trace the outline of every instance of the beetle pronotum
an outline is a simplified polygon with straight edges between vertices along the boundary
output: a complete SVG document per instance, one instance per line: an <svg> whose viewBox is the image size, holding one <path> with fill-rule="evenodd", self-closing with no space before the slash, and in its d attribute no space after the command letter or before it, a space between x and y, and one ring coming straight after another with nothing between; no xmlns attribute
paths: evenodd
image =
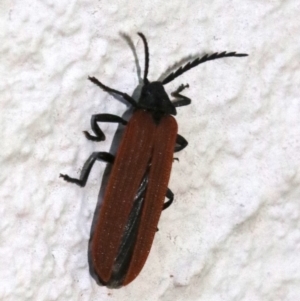
<svg viewBox="0 0 300 301"><path fill-rule="evenodd" d="M105 85L94 77L89 77L89 80L106 92L122 96L134 109L132 116L128 122L118 116L110 114L97 114L92 116L91 125L94 135L84 131L86 138L93 141L103 141L106 137L99 127L97 122L112 122L127 125L125 130L116 155L105 152L94 153L87 161L79 179L60 174L63 179L83 187L86 183L92 167L96 160L104 161L113 164L99 216L91 241L91 256L94 269L101 283L112 288L117 288L128 284L135 279L142 269L149 254L162 210L167 208L173 202L174 196L168 185L173 159L173 153L181 150L186 147L188 143L181 135L177 134L177 123L172 115L176 115L176 107L189 105L191 100L180 93L189 85L180 85L178 89L171 94L176 100L171 101L164 88L165 85L192 68L207 61L229 57L244 57L248 54L232 52L226 52L207 54L188 63L169 75L161 81L150 82L148 78L149 54L146 38L142 33L138 33L144 43L145 53L145 66L141 93L138 102L127 94L111 88ZM164 202L166 196L168 201Z"/></svg>

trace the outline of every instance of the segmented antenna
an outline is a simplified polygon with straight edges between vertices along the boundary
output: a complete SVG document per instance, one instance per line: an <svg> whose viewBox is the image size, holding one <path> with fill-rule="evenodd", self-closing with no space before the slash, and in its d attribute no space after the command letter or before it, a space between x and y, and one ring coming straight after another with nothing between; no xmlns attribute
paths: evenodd
<svg viewBox="0 0 300 301"><path fill-rule="evenodd" d="M147 41L144 35L143 34L143 33L138 32L138 34L142 39L144 44L145 50L145 63L144 76L144 80L143 78L144 83L148 83L149 82L147 78L149 66L149 53Z"/></svg>
<svg viewBox="0 0 300 301"><path fill-rule="evenodd" d="M249 55L247 54L232 52L227 53L226 51L223 52L219 53L217 52L210 55L206 54L202 58L198 58L191 62L189 62L184 66L179 68L177 71L173 72L166 77L162 82L163 86L164 85L170 82L174 79L190 69L195 67L198 65L203 63L207 61L218 59L226 57L244 57Z"/></svg>

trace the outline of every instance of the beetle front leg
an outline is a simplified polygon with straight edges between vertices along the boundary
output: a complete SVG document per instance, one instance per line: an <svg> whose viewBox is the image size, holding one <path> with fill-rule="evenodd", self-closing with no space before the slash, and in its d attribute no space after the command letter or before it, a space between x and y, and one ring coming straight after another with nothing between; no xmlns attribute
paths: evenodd
<svg viewBox="0 0 300 301"><path fill-rule="evenodd" d="M170 94L174 97L178 99L173 102L173 103L175 107L185 106L190 104L191 103L191 99L179 93L181 92L186 88L190 87L189 86L188 84L185 85L181 84L176 91L175 91Z"/></svg>
<svg viewBox="0 0 300 301"><path fill-rule="evenodd" d="M177 133L176 144L174 150L174 152L176 152L180 151L185 148L188 144L187 140L182 136L178 134Z"/></svg>
<svg viewBox="0 0 300 301"><path fill-rule="evenodd" d="M133 106L136 107L138 106L135 100L127 94L117 90L111 88L107 86L100 82L97 78L93 77L88 77L89 80L99 87L105 91L109 93L114 93L120 95Z"/></svg>
<svg viewBox="0 0 300 301"><path fill-rule="evenodd" d="M82 187L86 185L88 178L95 161L103 161L109 163L113 163L114 161L114 156L109 153L105 152L95 152L88 158L84 165L82 169L81 174L79 179L73 178L69 176L64 174L60 174L60 178L61 177L66 181L72 183L74 183Z"/></svg>
<svg viewBox="0 0 300 301"><path fill-rule="evenodd" d="M93 141L101 141L105 140L105 136L104 134L98 125L97 122L104 122L119 123L125 125L127 124L127 121L118 116L110 114L95 114L97 115L92 115L91 122L91 127L96 136L94 136L90 134L86 131L83 131L84 134L87 139Z"/></svg>

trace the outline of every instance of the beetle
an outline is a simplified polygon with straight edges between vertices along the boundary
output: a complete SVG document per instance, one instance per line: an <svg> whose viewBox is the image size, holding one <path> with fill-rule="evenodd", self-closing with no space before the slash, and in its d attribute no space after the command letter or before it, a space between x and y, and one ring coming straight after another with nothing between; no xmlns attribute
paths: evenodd
<svg viewBox="0 0 300 301"><path fill-rule="evenodd" d="M148 81L149 58L148 41L142 33L138 33L144 43L145 59L145 65L143 79L143 84L138 102L126 93L108 87L94 77L87 78L93 83L106 92L122 96L134 109L132 116L128 122L119 116L108 114L96 114L91 117L91 126L94 136L87 131L83 132L87 139L93 141L105 141L105 136L98 125L97 122L112 122L127 125L115 156L106 152L93 153L84 165L79 179L71 177L65 174L59 174L65 181L84 187L93 165L96 161L102 161L113 164L105 192L100 213L91 238L91 256L93 268L101 284L111 288L118 288L126 285L135 279L142 269L150 251L162 210L170 206L174 198L174 194L168 187L174 152L178 152L186 147L188 143L182 136L177 133L177 123L174 117L177 107L185 106L191 104L191 100L180 93L190 85L180 85L178 89L171 94L175 98L172 102L165 90L164 86L185 72L207 61L229 57L244 57L248 54L232 52L226 52L207 54L188 63L171 73L161 81Z"/></svg>

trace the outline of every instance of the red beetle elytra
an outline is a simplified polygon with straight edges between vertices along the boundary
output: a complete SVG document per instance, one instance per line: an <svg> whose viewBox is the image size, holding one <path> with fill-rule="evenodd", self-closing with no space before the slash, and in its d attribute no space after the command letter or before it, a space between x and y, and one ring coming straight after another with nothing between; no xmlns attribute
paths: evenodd
<svg viewBox="0 0 300 301"><path fill-rule="evenodd" d="M193 67L207 61L229 57L243 57L248 55L234 52L213 53L196 59L168 75L164 80L151 82L148 81L149 53L146 38L142 33L137 33L143 40L145 51L145 65L143 85L138 103L127 94L106 86L94 77L88 77L91 81L105 91L120 95L134 107L134 112L128 122L118 116L107 114L92 115L91 126L95 135L84 132L87 139L94 141L103 141L105 136L96 122L113 122L127 125L117 152L115 156L105 152L93 153L87 161L79 179L72 178L67 175L59 175L66 181L84 187L92 167L96 160L103 161L114 164L109 178L100 212L91 241L91 257L94 270L102 284L112 288L118 288L128 284L135 279L142 269L149 254L162 210L170 206L173 201L174 196L168 186L173 158L173 153L181 150L187 146L187 141L177 133L177 123L172 115L176 115L176 107L185 106L191 103L190 99L180 93L189 85L181 85L176 91L171 94L176 99L172 103L163 86ZM166 196L168 201L164 202Z"/></svg>

